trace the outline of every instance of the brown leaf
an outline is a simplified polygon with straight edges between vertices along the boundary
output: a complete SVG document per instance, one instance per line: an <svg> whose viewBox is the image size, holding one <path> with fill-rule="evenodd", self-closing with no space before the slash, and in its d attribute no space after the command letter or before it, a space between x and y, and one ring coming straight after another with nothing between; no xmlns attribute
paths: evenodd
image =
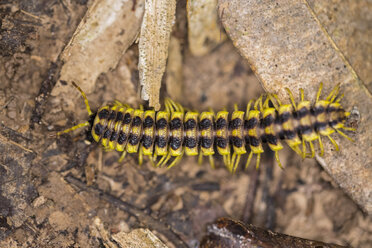
<svg viewBox="0 0 372 248"><path fill-rule="evenodd" d="M285 87L291 89L298 101L298 93L300 88L304 89L306 99L314 100L320 81L325 83L322 99L337 83L341 83L341 89L345 96L342 104L349 111L355 106L361 117L356 134L350 134L355 140L354 144L338 135L332 135L341 147L341 152L331 152L332 148L330 142L324 141L326 153L321 163L324 168L347 193L368 213L372 214L372 186L370 182L372 178L372 135L371 131L372 119L372 113L369 108L372 104L372 98L370 93L367 89L325 28L307 1L285 1L275 2L269 1L219 0L219 13L226 31L239 51L248 61L265 89L269 92L276 92L281 100L288 102L288 97L285 91Z"/></svg>
<svg viewBox="0 0 372 248"><path fill-rule="evenodd" d="M149 105L157 110L160 110L159 93L161 85L161 81L166 67L166 63L168 56L168 48L170 36L175 19L176 0L158 1L150 0L146 1L145 10L139 41L139 62L138 67L140 75L140 81L142 88L141 96L143 100L149 100Z"/></svg>
<svg viewBox="0 0 372 248"><path fill-rule="evenodd" d="M75 81L87 94L93 91L97 77L102 73L108 72L111 69L115 68L123 54L136 38L139 32L144 10L144 0L134 1L127 4L120 0L111 0L109 1L94 1L77 28L72 38L61 55L64 64L61 70L59 79L68 82ZM67 91L67 100L74 102L79 95L74 87L65 87L59 80L51 93L55 96Z"/></svg>

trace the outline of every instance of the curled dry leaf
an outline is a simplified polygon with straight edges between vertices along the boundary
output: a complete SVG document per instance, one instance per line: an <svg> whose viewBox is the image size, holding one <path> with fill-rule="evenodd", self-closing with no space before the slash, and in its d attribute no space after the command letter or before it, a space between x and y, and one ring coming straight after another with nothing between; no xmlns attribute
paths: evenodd
<svg viewBox="0 0 372 248"><path fill-rule="evenodd" d="M144 10L144 0L133 1L115 0L100 1L96 0L90 7L75 32L72 38L61 55L64 64L61 70L59 80L53 90L51 95L58 95L62 92L66 92L69 96L67 100L74 101L77 99L70 96L80 97L74 87L63 87L61 80L67 82L76 81L87 94L93 91L96 78L101 74L115 67L123 54L136 38L139 32Z"/></svg>
<svg viewBox="0 0 372 248"><path fill-rule="evenodd" d="M226 39L225 35L222 31L218 22L217 13L217 0L206 0L202 1L196 0L188 0L187 3L188 31L188 38L190 50L193 55L200 56L206 54Z"/></svg>
<svg viewBox="0 0 372 248"><path fill-rule="evenodd" d="M354 106L358 109L361 117L356 134L351 136L356 142L351 142L341 137L334 136L341 148L341 152L331 152L332 148L330 142L325 142L326 153L322 164L324 168L345 191L368 213L372 214L372 152L372 113L369 108L372 104L372 98L370 93L361 81L352 67L337 46L307 1L285 1L275 2L269 1L219 0L219 15L228 34L240 52L248 61L264 87L269 92L276 92L281 100L288 102L288 97L285 91L286 86L294 92L297 99L299 89L304 88L306 99L314 100L320 82L325 82L324 92L329 92L337 83L341 83L341 88L346 97L342 102L346 109L350 111Z"/></svg>
<svg viewBox="0 0 372 248"><path fill-rule="evenodd" d="M176 1L172 0L159 1L153 0L147 0L145 6L145 12L142 23L139 41L139 62L138 66L140 77L140 81L142 89L141 94L142 100L149 100L149 106L155 108L156 110L160 109L159 96L162 78L165 70L168 53L168 48L170 36L175 19Z"/></svg>

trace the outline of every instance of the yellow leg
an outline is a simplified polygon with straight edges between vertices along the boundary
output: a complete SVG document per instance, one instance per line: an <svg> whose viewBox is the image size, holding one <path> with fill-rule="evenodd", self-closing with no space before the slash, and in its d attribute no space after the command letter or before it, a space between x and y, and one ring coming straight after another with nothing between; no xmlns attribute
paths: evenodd
<svg viewBox="0 0 372 248"><path fill-rule="evenodd" d="M172 100L168 98L168 100L170 104L176 112L181 112L179 108L179 105L177 104Z"/></svg>
<svg viewBox="0 0 372 248"><path fill-rule="evenodd" d="M162 157L159 162L158 162L156 167L162 167L166 165L171 157L171 155L168 151L167 155L162 156Z"/></svg>
<svg viewBox="0 0 372 248"><path fill-rule="evenodd" d="M228 155L223 155L223 161L225 166L228 167L228 163L227 158Z"/></svg>
<svg viewBox="0 0 372 248"><path fill-rule="evenodd" d="M311 152L310 156L312 157L310 158L314 158L315 154L315 150L312 142L310 141L309 143Z"/></svg>
<svg viewBox="0 0 372 248"><path fill-rule="evenodd" d="M246 116L248 116L251 106L253 102L253 100L250 100L247 105L246 112Z"/></svg>
<svg viewBox="0 0 372 248"><path fill-rule="evenodd" d="M78 89L84 99L84 100L88 114L91 115L93 114L90 108L88 100L85 94L81 88L73 81L72 82L73 86Z"/></svg>
<svg viewBox="0 0 372 248"><path fill-rule="evenodd" d="M320 150L320 156L323 156L324 154L324 148L323 144L321 140L321 139L320 135L318 138Z"/></svg>
<svg viewBox="0 0 372 248"><path fill-rule="evenodd" d="M251 161L253 154L253 152L251 151L248 157L245 167L245 169L247 169Z"/></svg>
<svg viewBox="0 0 372 248"><path fill-rule="evenodd" d="M278 112L279 110L279 106L283 105L281 103L281 102L276 94L269 94L270 99L274 106L274 107Z"/></svg>
<svg viewBox="0 0 372 248"><path fill-rule="evenodd" d="M57 136L60 136L61 134L70 132L82 127L88 126L91 124L87 121L83 123L81 123L70 128L59 132L57 132Z"/></svg>
<svg viewBox="0 0 372 248"><path fill-rule="evenodd" d="M209 161L212 169L215 169L215 165L213 155L209 155Z"/></svg>
<svg viewBox="0 0 372 248"><path fill-rule="evenodd" d="M269 108L270 94L268 94L266 99L265 100L263 104L263 107L264 109Z"/></svg>
<svg viewBox="0 0 372 248"><path fill-rule="evenodd" d="M236 159L236 153L234 152L232 156L229 168L229 170L232 174L234 171L234 167Z"/></svg>
<svg viewBox="0 0 372 248"><path fill-rule="evenodd" d="M333 90L332 90L328 96L327 95L326 101L330 101L333 96L334 95L338 96L337 95L339 91L340 85L341 84L337 84Z"/></svg>
<svg viewBox="0 0 372 248"><path fill-rule="evenodd" d="M176 157L172 163L166 168L169 169L173 167L178 164L181 160L183 156L184 152L182 152L182 154Z"/></svg>
<svg viewBox="0 0 372 248"><path fill-rule="evenodd" d="M165 111L169 113L173 113L173 109L169 102L169 100L167 97L165 100L164 106L165 104Z"/></svg>
<svg viewBox="0 0 372 248"><path fill-rule="evenodd" d="M342 129L349 131L351 131L355 132L356 130L357 129L343 126Z"/></svg>
<svg viewBox="0 0 372 248"><path fill-rule="evenodd" d="M354 142L355 142L355 141L344 133L338 129L335 129L338 133L349 140L349 141Z"/></svg>
<svg viewBox="0 0 372 248"><path fill-rule="evenodd" d="M331 137L330 136L329 134L328 136L327 136L332 143L335 147L336 151L339 151L339 147L335 140Z"/></svg>
<svg viewBox="0 0 372 248"><path fill-rule="evenodd" d="M295 111L297 111L297 109L295 101L292 93L289 88L285 88L285 89L287 92L289 96L291 102Z"/></svg>
<svg viewBox="0 0 372 248"><path fill-rule="evenodd" d="M238 105L236 104L234 104L234 111L238 111Z"/></svg>
<svg viewBox="0 0 372 248"><path fill-rule="evenodd" d="M256 170L260 169L259 168L260 161L261 155L261 153L258 153L257 155L256 166Z"/></svg>
<svg viewBox="0 0 372 248"><path fill-rule="evenodd" d="M180 112L184 113L185 111L182 105L178 103L176 103L178 106L180 110Z"/></svg>
<svg viewBox="0 0 372 248"><path fill-rule="evenodd" d="M316 102L318 102L320 97L323 86L323 83L320 83L318 91L316 97Z"/></svg>
<svg viewBox="0 0 372 248"><path fill-rule="evenodd" d="M166 155L163 155L156 165L156 167L159 167L163 162L166 158L167 157L167 153Z"/></svg>
<svg viewBox="0 0 372 248"><path fill-rule="evenodd" d="M304 101L304 91L301 87L300 89L300 97L301 101Z"/></svg>
<svg viewBox="0 0 372 248"><path fill-rule="evenodd" d="M120 164L124 159L126 157L127 151L124 151L120 157L118 161Z"/></svg>
<svg viewBox="0 0 372 248"><path fill-rule="evenodd" d="M306 146L305 141L306 140L302 139L302 148L303 146L302 154L302 158L305 159L306 157Z"/></svg>
<svg viewBox="0 0 372 248"><path fill-rule="evenodd" d="M279 154L278 151L275 151L275 158L280 168L283 169L283 167L281 163L279 158Z"/></svg>
<svg viewBox="0 0 372 248"><path fill-rule="evenodd" d="M302 157L302 152L298 145L294 146L289 147L299 155Z"/></svg>
<svg viewBox="0 0 372 248"><path fill-rule="evenodd" d="M258 108L259 106L261 111L263 109L262 102L262 94L256 101L254 105L254 109L257 110L258 110Z"/></svg>
<svg viewBox="0 0 372 248"><path fill-rule="evenodd" d="M236 157L236 160L234 165L233 166L233 173L234 175L240 162L241 156L239 153Z"/></svg>
<svg viewBox="0 0 372 248"><path fill-rule="evenodd" d="M341 94L338 98L337 96L337 100L334 102L338 103L343 99L344 95L345 94Z"/></svg>
<svg viewBox="0 0 372 248"><path fill-rule="evenodd" d="M224 163L229 171L231 172L231 159L230 154L225 155L223 156L224 162Z"/></svg>
<svg viewBox="0 0 372 248"><path fill-rule="evenodd" d="M203 156L202 151L199 152L198 163L200 165L202 165L203 160Z"/></svg>
<svg viewBox="0 0 372 248"><path fill-rule="evenodd" d="M142 165L143 161L143 155L142 148L140 145L139 149L138 160L140 167Z"/></svg>

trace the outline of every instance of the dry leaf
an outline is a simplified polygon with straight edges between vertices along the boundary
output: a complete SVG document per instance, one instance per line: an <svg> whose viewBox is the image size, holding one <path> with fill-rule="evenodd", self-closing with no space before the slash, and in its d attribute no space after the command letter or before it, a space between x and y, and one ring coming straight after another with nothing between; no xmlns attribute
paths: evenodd
<svg viewBox="0 0 372 248"><path fill-rule="evenodd" d="M320 82L325 82L323 96L331 90L337 83L341 83L341 89L346 94L342 103L349 111L355 106L360 114L361 118L356 134L352 135L355 140L354 144L338 135L333 136L341 147L341 152L334 152L328 140L324 142L326 151L323 167L348 194L368 213L372 213L372 152L372 128L372 114L370 110L372 103L372 98L370 93L361 81L352 67L329 35L309 4L305 1L285 1L275 2L269 1L219 0L219 14L226 31L239 51L248 61L264 87L269 92L276 92L282 101L288 101L288 96L283 88L287 87L293 91L297 100L299 89L304 88L306 99L313 100Z"/></svg>
<svg viewBox="0 0 372 248"><path fill-rule="evenodd" d="M55 96L67 91L69 97L65 100L74 101L77 99L70 96L80 96L74 87L64 87L60 80L68 82L75 81L87 94L93 91L96 79L99 75L115 67L125 51L134 41L139 31L144 11L144 0L140 0L132 2L128 2L124 0L114 0L100 1L96 0L90 7L75 32L72 38L61 55L62 60L65 62L61 70L59 79L51 94Z"/></svg>
<svg viewBox="0 0 372 248"><path fill-rule="evenodd" d="M141 29L139 44L139 62L138 67L140 75L140 82L142 87L141 96L143 100L149 101L149 106L158 110L160 109L159 96L162 78L165 70L168 53L168 48L170 36L175 19L176 0L163 0L165 1L147 0L145 6L145 12Z"/></svg>
<svg viewBox="0 0 372 248"><path fill-rule="evenodd" d="M121 247L128 248L136 247L139 248L167 248L167 246L156 236L149 230L148 229L138 228L140 229L135 229L130 232L131 233L120 232L116 234L112 235L112 237Z"/></svg>

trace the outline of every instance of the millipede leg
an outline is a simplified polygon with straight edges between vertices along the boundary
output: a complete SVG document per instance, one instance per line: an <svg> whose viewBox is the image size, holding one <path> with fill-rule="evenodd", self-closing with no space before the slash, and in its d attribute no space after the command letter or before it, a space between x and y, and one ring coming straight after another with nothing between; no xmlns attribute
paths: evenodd
<svg viewBox="0 0 372 248"><path fill-rule="evenodd" d="M213 155L209 155L209 161L212 169L215 169L215 165Z"/></svg>
<svg viewBox="0 0 372 248"><path fill-rule="evenodd" d="M280 106L282 105L281 102L276 94L269 94L269 98L273 105L277 112L278 110L279 112L279 108L278 105Z"/></svg>
<svg viewBox="0 0 372 248"><path fill-rule="evenodd" d="M302 140L302 148L303 146L302 154L302 158L305 159L306 157L306 151L307 153L306 148L305 140L303 138Z"/></svg>
<svg viewBox="0 0 372 248"><path fill-rule="evenodd" d="M234 111L238 111L238 105L236 104L234 104Z"/></svg>
<svg viewBox="0 0 372 248"><path fill-rule="evenodd" d="M250 100L247 105L246 112L246 116L248 116L251 106L253 102L253 100Z"/></svg>
<svg viewBox="0 0 372 248"><path fill-rule="evenodd" d="M232 174L233 173L236 159L236 155L238 155L234 152L232 156L231 161L229 166L229 170Z"/></svg>
<svg viewBox="0 0 372 248"><path fill-rule="evenodd" d="M158 162L157 167L162 167L166 165L171 157L171 155L168 151L167 155L162 156L161 160Z"/></svg>
<svg viewBox="0 0 372 248"><path fill-rule="evenodd" d="M354 131L355 133L356 129L355 128L347 127L344 126L342 127L341 128L347 131Z"/></svg>
<svg viewBox="0 0 372 248"><path fill-rule="evenodd" d="M304 89L300 88L300 97L301 101L304 101Z"/></svg>
<svg viewBox="0 0 372 248"><path fill-rule="evenodd" d="M156 167L160 167L160 166L163 162L167 156L168 155L163 155L156 165Z"/></svg>
<svg viewBox="0 0 372 248"><path fill-rule="evenodd" d="M257 154L256 165L256 170L260 169L259 168L260 161L261 155L261 153L259 153Z"/></svg>
<svg viewBox="0 0 372 248"><path fill-rule="evenodd" d="M294 146L291 146L289 147L299 155L302 157L302 152L298 145Z"/></svg>
<svg viewBox="0 0 372 248"><path fill-rule="evenodd" d="M314 158L315 154L315 151L313 143L310 141L309 143L311 152L310 156L312 157L310 158Z"/></svg>
<svg viewBox="0 0 372 248"><path fill-rule="evenodd" d="M143 153L141 148L143 147L139 147L138 161L140 166L142 165L143 161Z"/></svg>
<svg viewBox="0 0 372 248"><path fill-rule="evenodd" d="M246 166L245 164L245 169L247 169L250 163L253 156L253 152L251 151L247 159Z"/></svg>
<svg viewBox="0 0 372 248"><path fill-rule="evenodd" d="M223 155L223 161L225 166L228 167L227 155Z"/></svg>
<svg viewBox="0 0 372 248"><path fill-rule="evenodd" d="M283 169L283 167L281 163L279 158L279 154L278 151L275 151L275 158L280 168Z"/></svg>
<svg viewBox="0 0 372 248"><path fill-rule="evenodd" d="M61 135L61 134L70 132L82 127L88 126L91 124L87 121L83 123L81 123L70 128L59 132L57 132L57 136Z"/></svg>
<svg viewBox="0 0 372 248"><path fill-rule="evenodd" d="M352 142L354 142L354 140L338 129L335 129L338 133Z"/></svg>
<svg viewBox="0 0 372 248"><path fill-rule="evenodd" d="M327 136L332 143L335 147L336 151L339 151L339 147L335 140L331 137L330 136L329 134L328 136Z"/></svg>
<svg viewBox="0 0 372 248"><path fill-rule="evenodd" d="M318 138L320 150L320 156L323 156L324 154L324 148L323 144L321 140L321 139L320 135Z"/></svg>
<svg viewBox="0 0 372 248"><path fill-rule="evenodd" d="M182 152L182 154L176 157L172 162L167 168L168 169L169 169L178 164L181 160L183 156L184 152Z"/></svg>
<svg viewBox="0 0 372 248"><path fill-rule="evenodd" d="M339 91L340 85L341 84L337 84L333 90L332 90L328 96L327 95L326 101L330 101L333 96L334 95L338 96L337 95Z"/></svg>
<svg viewBox="0 0 372 248"><path fill-rule="evenodd" d="M198 164L201 165L202 165L203 159L203 155L201 151L199 153L198 160Z"/></svg>
<svg viewBox="0 0 372 248"><path fill-rule="evenodd" d="M164 102L166 112L171 113L173 113L173 108L170 103L168 98L166 98L165 100L165 104Z"/></svg>
<svg viewBox="0 0 372 248"><path fill-rule="evenodd" d="M236 160L234 165L233 166L233 173L234 175L236 171L240 161L241 157L241 156L239 153L236 157Z"/></svg>
<svg viewBox="0 0 372 248"><path fill-rule="evenodd" d="M335 102L338 103L343 99L344 95L345 94L342 94L338 97L337 98Z"/></svg>
<svg viewBox="0 0 372 248"><path fill-rule="evenodd" d="M127 151L123 151L123 152L118 161L120 164L124 159L126 157Z"/></svg>
<svg viewBox="0 0 372 248"><path fill-rule="evenodd" d="M227 155L223 155L224 164L225 164L227 168L231 173L231 158L230 154L225 154Z"/></svg>
<svg viewBox="0 0 372 248"><path fill-rule="evenodd" d="M262 100L262 94L256 101L254 105L254 109L257 110L258 110L258 106L259 107L261 111L263 109Z"/></svg>
<svg viewBox="0 0 372 248"><path fill-rule="evenodd" d="M291 102L295 111L297 110L296 104L292 93L289 88L285 88L285 89L287 92L289 96Z"/></svg>
<svg viewBox="0 0 372 248"><path fill-rule="evenodd" d="M266 99L265 100L263 104L263 107L264 109L269 108L269 102L271 99L271 94L268 94Z"/></svg>
<svg viewBox="0 0 372 248"><path fill-rule="evenodd" d="M174 102L174 101L170 99L170 101L169 99L170 103L173 107L176 112L182 112L180 108L179 109L179 105Z"/></svg>
<svg viewBox="0 0 372 248"><path fill-rule="evenodd" d="M323 83L320 83L318 91L316 97L316 102L318 102L320 97L323 86Z"/></svg>

